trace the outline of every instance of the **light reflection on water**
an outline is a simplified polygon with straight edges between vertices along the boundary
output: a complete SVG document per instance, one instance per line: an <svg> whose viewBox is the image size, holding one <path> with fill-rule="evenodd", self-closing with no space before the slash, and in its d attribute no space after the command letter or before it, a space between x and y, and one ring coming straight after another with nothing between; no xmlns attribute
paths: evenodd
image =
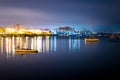
<svg viewBox="0 0 120 80"><path fill-rule="evenodd" d="M54 76L63 77L67 75L69 77L76 78L76 75L81 77L82 74L84 78L86 75L90 75L89 78L91 75L95 76L96 74L101 76L101 74L109 74L109 71L117 71L119 74L120 63L119 65L120 60L120 56L119 52L120 46L120 42L112 42L108 40L100 40L100 42L96 44L97 43L93 43L85 44L83 39L75 38L74 39L69 37L65 38L59 37L52 37L46 36L48 37L44 37L38 36L40 37L1 37L0 40L0 65L1 77L6 78L12 77L14 80L16 76L16 80L21 77L23 79L33 79L37 78L37 79L42 76L44 77L42 78ZM38 53L34 55L30 55L28 52L25 56L24 54L25 58L24 57L15 53L14 51L18 46L33 49L37 49L38 51ZM110 72L111 75L115 73L116 72ZM2 79L5 80L7 79Z"/></svg>
<svg viewBox="0 0 120 80"><path fill-rule="evenodd" d="M81 43L80 45L80 39L73 39L69 38L69 50L81 49L80 48Z"/></svg>
<svg viewBox="0 0 120 80"><path fill-rule="evenodd" d="M0 51L2 55L3 52L3 38L1 38L0 41Z"/></svg>
<svg viewBox="0 0 120 80"><path fill-rule="evenodd" d="M0 51L2 55L3 53L6 54L7 58L12 57L16 56L15 55L15 49L18 48L23 49L21 48L32 49L37 49L38 51L38 53L47 53L61 51L72 51L77 49L81 49L80 48L81 43L80 45L81 40L79 39L74 39L70 38L60 39L56 37L52 37L48 36L44 37L41 36L37 37L1 37L0 40Z"/></svg>

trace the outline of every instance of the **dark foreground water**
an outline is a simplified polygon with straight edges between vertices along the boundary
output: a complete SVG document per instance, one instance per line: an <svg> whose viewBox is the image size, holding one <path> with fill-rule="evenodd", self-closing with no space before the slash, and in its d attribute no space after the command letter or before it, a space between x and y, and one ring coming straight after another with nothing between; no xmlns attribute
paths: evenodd
<svg viewBox="0 0 120 80"><path fill-rule="evenodd" d="M81 79L98 79L106 77L109 78L115 78L120 76L120 41L112 41L108 39L104 38L105 39L100 39L100 43L89 44L85 44L83 39L75 38L46 37L16 37L8 38L10 37L2 38L1 36L0 41L0 80L6 80L4 79L14 80L12 79L19 80L17 79L26 80L32 80L30 79L36 80L40 80L38 79L44 80L48 79L49 80L69 80L74 79L72 80ZM31 53L21 54L15 53L15 47L16 49L19 45L20 48L24 47L38 50L38 53Z"/></svg>

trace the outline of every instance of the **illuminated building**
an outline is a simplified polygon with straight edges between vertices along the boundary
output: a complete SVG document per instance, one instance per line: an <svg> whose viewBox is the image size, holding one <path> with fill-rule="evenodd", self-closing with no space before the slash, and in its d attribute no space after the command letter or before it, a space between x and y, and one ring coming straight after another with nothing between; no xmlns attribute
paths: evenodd
<svg viewBox="0 0 120 80"><path fill-rule="evenodd" d="M26 30L26 27L22 25L18 24L17 23L14 27L15 30L17 31L21 31Z"/></svg>

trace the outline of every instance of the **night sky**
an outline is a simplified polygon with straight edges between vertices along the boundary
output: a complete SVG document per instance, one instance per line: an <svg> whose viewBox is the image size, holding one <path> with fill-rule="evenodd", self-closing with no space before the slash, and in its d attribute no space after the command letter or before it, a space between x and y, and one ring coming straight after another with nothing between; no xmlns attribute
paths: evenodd
<svg viewBox="0 0 120 80"><path fill-rule="evenodd" d="M21 24L25 25L29 27L40 28L56 28L62 26L69 26L77 28L75 29L79 29L86 28L91 29L92 25L92 18L94 18L94 30L99 31L115 32L120 32L120 1L118 0L0 0L0 25L6 25Z"/></svg>

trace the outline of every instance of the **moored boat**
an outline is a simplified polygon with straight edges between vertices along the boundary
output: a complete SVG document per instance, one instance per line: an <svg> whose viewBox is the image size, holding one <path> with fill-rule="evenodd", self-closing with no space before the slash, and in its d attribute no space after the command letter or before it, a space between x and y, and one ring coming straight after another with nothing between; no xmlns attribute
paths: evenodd
<svg viewBox="0 0 120 80"><path fill-rule="evenodd" d="M94 35L88 38L83 39L85 40L85 43L91 43L96 42L94 43L99 42L99 38L96 38L94 33L91 34ZM94 19L92 17L92 28L94 25Z"/></svg>
<svg viewBox="0 0 120 80"><path fill-rule="evenodd" d="M90 42L88 43L93 42L99 42L99 39L97 38L85 38L85 43L87 43Z"/></svg>
<svg viewBox="0 0 120 80"><path fill-rule="evenodd" d="M28 52L37 53L38 51L39 50L27 49L16 49L15 52Z"/></svg>

